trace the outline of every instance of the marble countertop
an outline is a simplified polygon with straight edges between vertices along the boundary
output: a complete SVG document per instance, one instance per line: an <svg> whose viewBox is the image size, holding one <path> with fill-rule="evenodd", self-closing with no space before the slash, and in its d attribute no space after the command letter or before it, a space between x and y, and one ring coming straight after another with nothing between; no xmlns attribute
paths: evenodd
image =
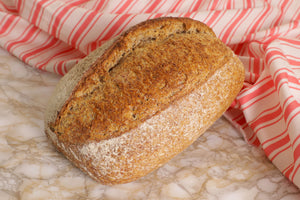
<svg viewBox="0 0 300 200"><path fill-rule="evenodd" d="M43 132L43 114L49 98L60 77L50 73L39 71L28 66L6 52L0 48L0 108L1 112L0 119L0 200L7 199L11 200L18 199L26 200L41 199L70 199L74 200L93 199L183 199L199 199L228 200L241 199L246 200L259 199L278 199L289 200L300 199L300 191L281 174L269 161L261 150L247 144L239 133L223 118L214 123L200 138L187 149L162 167L138 181L126 184L111 186L104 186L94 181L75 167L59 153L56 151Z"/></svg>

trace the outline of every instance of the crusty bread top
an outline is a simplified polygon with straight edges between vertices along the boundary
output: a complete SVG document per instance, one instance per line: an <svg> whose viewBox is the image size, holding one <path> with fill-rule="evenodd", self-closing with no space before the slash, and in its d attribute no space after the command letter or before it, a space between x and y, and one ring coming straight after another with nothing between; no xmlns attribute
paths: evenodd
<svg viewBox="0 0 300 200"><path fill-rule="evenodd" d="M174 101L184 96L203 83L219 68L223 66L232 57L232 53L214 34L211 29L201 22L185 18L158 18L160 19L149 20L130 29L122 35L105 51L99 57L89 64L89 68L82 71L83 75L76 84L71 87L70 96L61 107L56 119L50 123L51 130L59 137L60 141L68 143L81 143L90 140L97 141L104 140L119 136L132 129L159 112L165 109Z"/></svg>

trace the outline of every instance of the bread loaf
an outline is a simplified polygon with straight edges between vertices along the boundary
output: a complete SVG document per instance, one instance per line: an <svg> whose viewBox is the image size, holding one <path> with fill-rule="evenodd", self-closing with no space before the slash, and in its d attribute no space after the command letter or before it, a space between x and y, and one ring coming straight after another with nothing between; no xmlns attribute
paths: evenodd
<svg viewBox="0 0 300 200"><path fill-rule="evenodd" d="M244 75L243 65L230 49L218 39L210 28L201 22L186 18L179 18L165 17L146 21L131 28L118 37L106 43L82 60L68 73L61 79L48 105L45 117L45 132L56 147L62 153L79 168L96 180L104 184L117 184L133 181L157 169L191 144L211 125L218 119L231 104L243 85Z"/></svg>

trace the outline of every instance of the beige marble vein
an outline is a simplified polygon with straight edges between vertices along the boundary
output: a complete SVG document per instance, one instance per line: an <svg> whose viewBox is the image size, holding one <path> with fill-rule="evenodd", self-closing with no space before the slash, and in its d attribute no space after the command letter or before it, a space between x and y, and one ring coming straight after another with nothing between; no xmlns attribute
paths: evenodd
<svg viewBox="0 0 300 200"><path fill-rule="evenodd" d="M43 132L43 115L48 100L60 77L49 73L40 71L29 67L0 48L0 108L1 112L0 119L0 199L20 199L24 200L41 199L70 199L74 200L95 199L103 199L107 200L116 199L201 199L224 200L240 199L244 200L277 199L289 200L300 199L300 191L282 175L268 160L260 149L246 144L242 137L224 118L220 118L209 130L187 149L158 170L135 182L112 186L104 186L94 181L75 167L53 148Z"/></svg>

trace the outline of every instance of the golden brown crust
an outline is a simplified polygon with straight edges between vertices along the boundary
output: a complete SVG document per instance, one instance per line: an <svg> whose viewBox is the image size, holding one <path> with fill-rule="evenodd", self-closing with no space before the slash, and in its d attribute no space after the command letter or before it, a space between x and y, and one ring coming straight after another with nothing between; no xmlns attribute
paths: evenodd
<svg viewBox="0 0 300 200"><path fill-rule="evenodd" d="M120 37L99 59L98 63L91 68L80 82L62 109L53 127L54 132L63 134L59 135L60 140L77 143L87 140L101 140L119 136L142 123L170 105L171 102L191 92L196 85L200 85L208 79L217 69L225 64L231 55L222 42L218 40L204 24L192 20L168 18L169 19L158 19L145 22L131 29Z"/></svg>
<svg viewBox="0 0 300 200"><path fill-rule="evenodd" d="M161 18L147 21L133 27L123 34L99 56L95 55L88 58L93 60L88 69L84 70L84 74L78 74L79 78L76 84L72 84L72 93L66 97L58 99L63 102L62 106L57 106L57 113L53 115L54 109L50 109L51 113L46 121L46 133L56 146L63 153L80 168L102 183L111 184L128 182L136 179L152 171L166 162L189 145L213 123L228 107L235 97L242 86L244 73L242 64L229 48L224 45L214 34L210 28L200 22L185 18Z"/></svg>

